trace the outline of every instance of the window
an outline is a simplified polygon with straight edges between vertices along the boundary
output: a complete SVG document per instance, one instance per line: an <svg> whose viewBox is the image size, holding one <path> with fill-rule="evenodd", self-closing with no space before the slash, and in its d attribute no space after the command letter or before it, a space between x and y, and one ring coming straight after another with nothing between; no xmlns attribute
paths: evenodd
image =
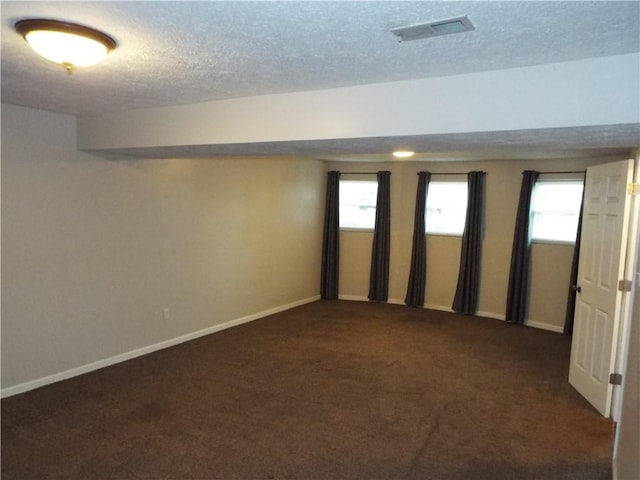
<svg viewBox="0 0 640 480"><path fill-rule="evenodd" d="M362 181L340 180L339 187L339 210L340 228L353 229L374 229L375 223L376 203L378 186L377 181Z"/></svg>
<svg viewBox="0 0 640 480"><path fill-rule="evenodd" d="M575 243L580 208L582 200L583 180L564 180L538 180L534 188L531 208L532 236L533 241L568 243Z"/></svg>
<svg viewBox="0 0 640 480"><path fill-rule="evenodd" d="M431 234L450 235L461 236L464 231L467 203L468 190L467 181L431 181L429 184L426 202L425 221L426 233Z"/></svg>

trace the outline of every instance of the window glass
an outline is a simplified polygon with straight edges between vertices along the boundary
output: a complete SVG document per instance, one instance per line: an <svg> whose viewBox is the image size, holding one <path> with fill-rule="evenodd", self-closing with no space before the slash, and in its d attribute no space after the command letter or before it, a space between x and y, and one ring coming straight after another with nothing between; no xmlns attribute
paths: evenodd
<svg viewBox="0 0 640 480"><path fill-rule="evenodd" d="M583 180L538 180L534 188L531 211L532 233L532 239L538 241L544 241L568 243L575 243L579 214L582 198Z"/></svg>
<svg viewBox="0 0 640 480"><path fill-rule="evenodd" d="M378 186L377 181L366 181L340 180L339 187L339 210L340 228L355 229L374 229L376 208L377 190Z"/></svg>
<svg viewBox="0 0 640 480"><path fill-rule="evenodd" d="M467 180L464 181L432 181L429 183L426 202L425 221L426 233L431 234L454 235L459 236L463 235L467 204Z"/></svg>

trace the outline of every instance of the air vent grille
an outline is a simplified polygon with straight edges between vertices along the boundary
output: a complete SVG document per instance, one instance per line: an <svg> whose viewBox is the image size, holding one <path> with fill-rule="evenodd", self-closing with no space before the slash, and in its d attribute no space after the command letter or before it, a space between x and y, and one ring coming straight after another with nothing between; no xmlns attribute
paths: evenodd
<svg viewBox="0 0 640 480"><path fill-rule="evenodd" d="M389 31L398 37L399 41L403 42L438 36L475 30L475 28L467 16L463 16L454 18L407 26L394 28Z"/></svg>

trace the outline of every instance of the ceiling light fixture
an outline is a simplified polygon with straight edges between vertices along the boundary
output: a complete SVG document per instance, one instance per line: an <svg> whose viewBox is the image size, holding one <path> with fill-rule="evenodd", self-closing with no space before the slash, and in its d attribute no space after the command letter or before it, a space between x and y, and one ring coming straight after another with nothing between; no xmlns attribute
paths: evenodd
<svg viewBox="0 0 640 480"><path fill-rule="evenodd" d="M398 150L393 152L393 156L397 158L402 159L409 158L413 156L415 152L406 150Z"/></svg>
<svg viewBox="0 0 640 480"><path fill-rule="evenodd" d="M46 19L27 19L16 22L15 30L24 37L34 51L49 61L62 65L70 75L76 67L85 67L94 65L104 59L108 53L116 47L116 43L113 38L102 32L82 25L61 21Z"/></svg>

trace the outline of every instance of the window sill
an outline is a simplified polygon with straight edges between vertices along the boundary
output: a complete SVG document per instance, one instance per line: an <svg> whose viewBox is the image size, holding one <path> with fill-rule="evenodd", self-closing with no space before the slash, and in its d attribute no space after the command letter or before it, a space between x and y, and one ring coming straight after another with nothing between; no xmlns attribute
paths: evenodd
<svg viewBox="0 0 640 480"><path fill-rule="evenodd" d="M531 243L533 244L554 245L563 246L567 246L571 247L575 246L575 241L550 240L546 239L532 239Z"/></svg>
<svg viewBox="0 0 640 480"><path fill-rule="evenodd" d="M449 237L462 238L462 233L443 233L439 232L435 233L430 232L426 232L425 235L428 236L432 236Z"/></svg>
<svg viewBox="0 0 640 480"><path fill-rule="evenodd" d="M348 227L341 227L340 226L339 231L343 232L354 232L369 233L373 233L375 229L369 228Z"/></svg>

